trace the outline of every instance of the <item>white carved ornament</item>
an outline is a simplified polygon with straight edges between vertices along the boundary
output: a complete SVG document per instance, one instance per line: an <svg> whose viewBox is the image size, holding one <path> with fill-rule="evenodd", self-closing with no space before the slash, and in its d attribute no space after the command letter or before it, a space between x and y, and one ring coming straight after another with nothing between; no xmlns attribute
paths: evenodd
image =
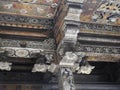
<svg viewBox="0 0 120 90"><path fill-rule="evenodd" d="M0 70L5 70L10 71L11 69L11 67L12 63L6 62L0 62Z"/></svg>

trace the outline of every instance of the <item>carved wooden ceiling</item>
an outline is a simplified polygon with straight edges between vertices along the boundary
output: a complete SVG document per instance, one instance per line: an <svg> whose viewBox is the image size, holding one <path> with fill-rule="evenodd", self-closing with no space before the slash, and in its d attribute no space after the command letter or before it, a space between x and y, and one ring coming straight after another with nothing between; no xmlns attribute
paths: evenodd
<svg viewBox="0 0 120 90"><path fill-rule="evenodd" d="M79 69L77 73L85 73L89 74L95 68L87 64L88 61L117 62L120 60L120 5L119 0L0 0L0 52L1 54L0 59L7 61L12 62L13 66L21 66L16 68L26 69L23 67L27 64L30 71L33 72L46 72L48 71L53 73L56 67L67 65L71 67L73 64L73 73L75 70L77 65ZM81 60L85 60L85 66L89 66L88 72L84 72L80 71L80 68L78 59ZM6 63L0 63L2 65L6 65ZM8 63L8 66L11 66L11 63ZM70 58L71 62L67 61ZM4 67L3 70L7 70ZM75 66L73 63L77 64ZM32 66L32 71L31 69Z"/></svg>

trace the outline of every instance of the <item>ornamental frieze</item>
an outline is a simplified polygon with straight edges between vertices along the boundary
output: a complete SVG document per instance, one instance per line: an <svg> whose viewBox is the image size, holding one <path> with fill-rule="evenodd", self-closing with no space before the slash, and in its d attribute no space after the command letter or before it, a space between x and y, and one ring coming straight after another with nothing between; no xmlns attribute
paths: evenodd
<svg viewBox="0 0 120 90"><path fill-rule="evenodd" d="M44 39L46 38L42 39L38 40L39 39L35 40L30 40L26 39L28 40L23 39L25 40L19 39L4 39L6 38L2 39L1 37L0 42L0 49L2 49L8 57L11 57L16 58L14 57L21 58L35 58L39 56L39 55L43 55L47 58L45 59L50 59L46 62L48 63L54 60L55 60L54 57L53 53L55 52L55 40L52 38Z"/></svg>
<svg viewBox="0 0 120 90"><path fill-rule="evenodd" d="M91 30L95 32L93 33L104 32L102 33L111 32L111 34L114 33L120 33L120 26L110 25L103 24L91 23L81 22L70 20L65 20L64 24L69 27L71 25L76 25L80 28L80 32L82 30L84 33L84 30L88 32L92 31Z"/></svg>
<svg viewBox="0 0 120 90"><path fill-rule="evenodd" d="M19 27L21 24L21 28L22 27L26 26L26 28L30 28L28 27L31 26L31 28L38 27L36 28L48 29L48 30L53 28L53 20L51 19L44 19L32 17L23 16L17 15L12 15L4 14L0 14L0 25L4 26L8 26Z"/></svg>
<svg viewBox="0 0 120 90"><path fill-rule="evenodd" d="M26 58L29 58L36 57L37 55L37 54L41 54L39 53L45 50L39 49L26 48L22 48L10 47L0 47L4 50L5 50L6 53L7 51L7 56L12 57ZM36 55L35 57L35 55L35 53ZM34 54L34 55L33 55L33 54Z"/></svg>
<svg viewBox="0 0 120 90"><path fill-rule="evenodd" d="M93 23L86 23L82 22L81 21L80 26L81 29L90 30L101 31L99 30L103 31L107 31L116 32L120 32L120 26L118 26L106 25Z"/></svg>
<svg viewBox="0 0 120 90"><path fill-rule="evenodd" d="M54 51L52 50L39 49L29 48L14 47L0 47L0 49L4 50L5 57L10 57L25 58L38 58L38 57L43 55L43 57L44 55L47 60L46 63L48 63L48 64L54 61L55 59ZM3 59L7 60L8 60L8 58L0 57L3 58L2 60L5 61Z"/></svg>
<svg viewBox="0 0 120 90"><path fill-rule="evenodd" d="M44 49L48 50L46 49L50 50L54 50L55 48L55 43L54 39L46 39L42 41L34 41L20 40L6 39L0 39L1 42L0 43L1 47L22 47L31 48L40 49Z"/></svg>
<svg viewBox="0 0 120 90"><path fill-rule="evenodd" d="M46 4L50 5L48 4L58 3L58 0L0 0L2 1L6 1L17 2L24 3L37 4Z"/></svg>
<svg viewBox="0 0 120 90"><path fill-rule="evenodd" d="M120 54L120 48L118 47L119 48L115 47L111 47L97 46L92 46L84 45L86 46L82 45L77 45L76 50L76 51L81 52L86 52L99 53L112 54Z"/></svg>

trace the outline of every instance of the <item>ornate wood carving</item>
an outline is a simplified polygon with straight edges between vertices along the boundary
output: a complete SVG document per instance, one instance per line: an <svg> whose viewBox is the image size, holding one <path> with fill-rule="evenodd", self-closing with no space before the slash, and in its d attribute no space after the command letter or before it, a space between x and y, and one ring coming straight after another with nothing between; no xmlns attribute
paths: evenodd
<svg viewBox="0 0 120 90"><path fill-rule="evenodd" d="M119 15L120 9L119 11L120 6L116 2L116 0L61 0L60 5L58 0L5 0L7 1L1 0L0 3L0 23L1 27L0 32L1 39L0 40L0 50L1 56L3 53L6 58L0 56L0 59L7 60L7 62L9 58L18 58L26 60L34 59L35 61L31 64L33 65L32 72L41 72L46 73L48 72L55 73L61 69L61 74L62 82L62 89L64 90L68 89L69 90L75 90L73 80L73 72L76 72L78 74L90 74L95 67L90 65L88 61L96 60L97 61L99 57L104 57L110 61L115 59L119 60L120 56L120 45L119 47L120 41L120 22L119 24L120 19ZM2 63L0 68L4 70L8 69L6 64ZM8 39L10 35L16 37L20 38L12 38ZM55 35L56 43L53 37L54 37ZM30 40L34 38L34 37L38 39ZM54 36L53 33L52 29L54 29ZM30 39L22 37L25 36ZM13 29L9 30L9 27ZM6 35L8 37L2 37ZM25 75L26 79L28 77ZM27 29L23 30L20 29ZM57 43L57 48L56 46ZM19 68L21 67L16 67Z"/></svg>
<svg viewBox="0 0 120 90"><path fill-rule="evenodd" d="M44 1L42 0L5 0L7 1L1 0L0 3L0 25L5 26L19 27L26 28L32 28L45 29L49 29L49 30L53 28L53 17L55 16L57 7L58 7L59 3L59 1L57 0L51 0L53 1L49 0Z"/></svg>
<svg viewBox="0 0 120 90"><path fill-rule="evenodd" d="M19 27L26 28L33 28L44 29L48 29L49 30L53 28L53 20L51 19L47 19L41 18L43 19L36 17L22 16L18 15L6 14L1 13L0 16L0 25L5 26Z"/></svg>
<svg viewBox="0 0 120 90"><path fill-rule="evenodd" d="M119 48L115 47L111 47L105 46L107 47L103 46L99 46L89 45L81 45L79 44L76 48L77 51L82 52L88 52L99 53L108 54L112 54L116 55L116 56L120 54L120 48L118 47Z"/></svg>

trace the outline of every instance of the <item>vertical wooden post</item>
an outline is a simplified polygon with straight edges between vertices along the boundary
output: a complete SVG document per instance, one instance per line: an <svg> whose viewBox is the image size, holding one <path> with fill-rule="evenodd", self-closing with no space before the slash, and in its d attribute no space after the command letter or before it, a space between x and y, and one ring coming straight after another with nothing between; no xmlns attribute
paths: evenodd
<svg viewBox="0 0 120 90"><path fill-rule="evenodd" d="M59 90L75 90L74 80L73 73L70 68L65 68L61 67L60 69L59 76Z"/></svg>

